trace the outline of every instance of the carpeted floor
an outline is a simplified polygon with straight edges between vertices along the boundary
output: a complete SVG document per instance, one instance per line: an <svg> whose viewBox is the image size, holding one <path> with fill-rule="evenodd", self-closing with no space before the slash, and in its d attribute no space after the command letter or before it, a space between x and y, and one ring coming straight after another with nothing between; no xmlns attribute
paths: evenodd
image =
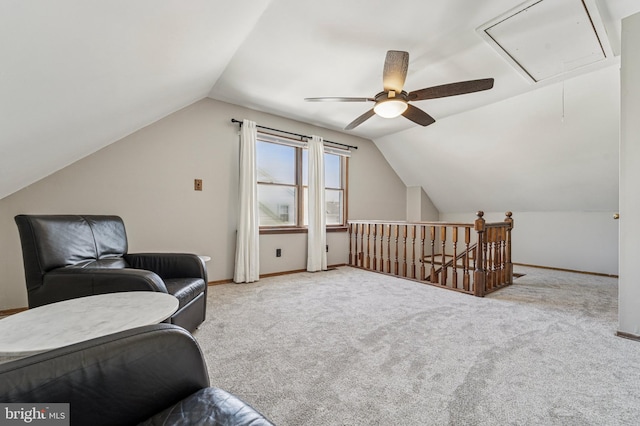
<svg viewBox="0 0 640 426"><path fill-rule="evenodd" d="M254 284L226 284L209 288L208 319L195 334L207 359L212 384L238 395L279 425L636 425L640 423L640 343L616 337L617 319L617 279L531 268L517 267L516 272L527 274L515 280L515 284L483 299L348 267L326 272L295 274L264 279Z"/></svg>

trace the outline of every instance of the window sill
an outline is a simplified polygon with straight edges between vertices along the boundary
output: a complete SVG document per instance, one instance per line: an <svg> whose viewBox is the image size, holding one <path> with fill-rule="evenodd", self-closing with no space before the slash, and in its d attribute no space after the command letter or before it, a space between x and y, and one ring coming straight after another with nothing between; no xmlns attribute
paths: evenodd
<svg viewBox="0 0 640 426"><path fill-rule="evenodd" d="M289 234L304 233L308 233L308 229L300 227L271 227L267 228L260 228L259 234ZM326 232L330 233L333 232L348 232L348 226L332 226L326 228Z"/></svg>

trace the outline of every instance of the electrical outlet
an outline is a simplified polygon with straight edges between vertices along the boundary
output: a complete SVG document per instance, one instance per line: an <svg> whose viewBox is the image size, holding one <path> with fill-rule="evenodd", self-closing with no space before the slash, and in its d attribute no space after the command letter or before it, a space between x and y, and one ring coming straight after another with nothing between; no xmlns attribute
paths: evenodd
<svg viewBox="0 0 640 426"><path fill-rule="evenodd" d="M282 253L281 249L279 248L277 249L276 250L276 257L281 257Z"/></svg>
<svg viewBox="0 0 640 426"><path fill-rule="evenodd" d="M194 182L194 190L198 191L202 191L202 179L195 179Z"/></svg>

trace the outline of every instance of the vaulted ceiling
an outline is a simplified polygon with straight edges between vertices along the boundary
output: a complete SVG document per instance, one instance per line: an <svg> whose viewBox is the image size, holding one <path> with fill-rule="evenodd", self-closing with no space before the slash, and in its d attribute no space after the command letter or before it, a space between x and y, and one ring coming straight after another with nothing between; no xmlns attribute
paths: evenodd
<svg viewBox="0 0 640 426"><path fill-rule="evenodd" d="M599 17L610 57L572 73L533 84L481 37L477 29L520 5L523 0L395 0L344 1L278 0L114 0L108 1L67 0L0 1L0 199L141 128L207 96L219 100L338 130L371 107L364 103L305 103L302 98L321 96L371 97L382 90L382 68L386 50L405 50L411 54L405 89L410 90L464 80L494 77L496 86L490 91L415 103L438 120L424 129L403 118L385 119L375 116L351 132L374 141L407 186L423 186L441 212L474 210L483 199L476 199L481 187L502 194L484 209L545 210L604 210L617 207L618 62L621 18L640 11L638 0L583 0ZM570 25L543 31L565 39ZM553 52L555 41L545 41L543 48ZM553 12L539 23L543 26L555 18ZM552 0L556 3L583 3L579 0Z"/></svg>

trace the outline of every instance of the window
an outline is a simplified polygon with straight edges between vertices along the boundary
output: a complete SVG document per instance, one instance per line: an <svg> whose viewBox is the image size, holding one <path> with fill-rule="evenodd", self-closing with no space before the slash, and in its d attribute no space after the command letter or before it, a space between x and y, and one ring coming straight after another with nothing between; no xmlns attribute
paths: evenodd
<svg viewBox="0 0 640 426"><path fill-rule="evenodd" d="M308 153L305 143L258 134L256 154L259 213L260 228L305 228L308 224L307 200L308 188ZM325 149L325 193L327 217L327 226L340 227L345 225L346 200L345 191L347 157L338 150Z"/></svg>
<svg viewBox="0 0 640 426"><path fill-rule="evenodd" d="M342 164L343 158L335 154L325 153L325 191L326 213L326 222L328 226L333 225L344 225L343 214L343 198L342 177ZM307 206L308 192L308 152L306 149L302 151L302 167L303 205ZM308 227L308 211L304 209L303 225Z"/></svg>
<svg viewBox="0 0 640 426"><path fill-rule="evenodd" d="M258 187L259 221L260 226L293 226L297 225L296 208L298 198L296 161L297 155L297 148L258 140L256 148L256 156Z"/></svg>

